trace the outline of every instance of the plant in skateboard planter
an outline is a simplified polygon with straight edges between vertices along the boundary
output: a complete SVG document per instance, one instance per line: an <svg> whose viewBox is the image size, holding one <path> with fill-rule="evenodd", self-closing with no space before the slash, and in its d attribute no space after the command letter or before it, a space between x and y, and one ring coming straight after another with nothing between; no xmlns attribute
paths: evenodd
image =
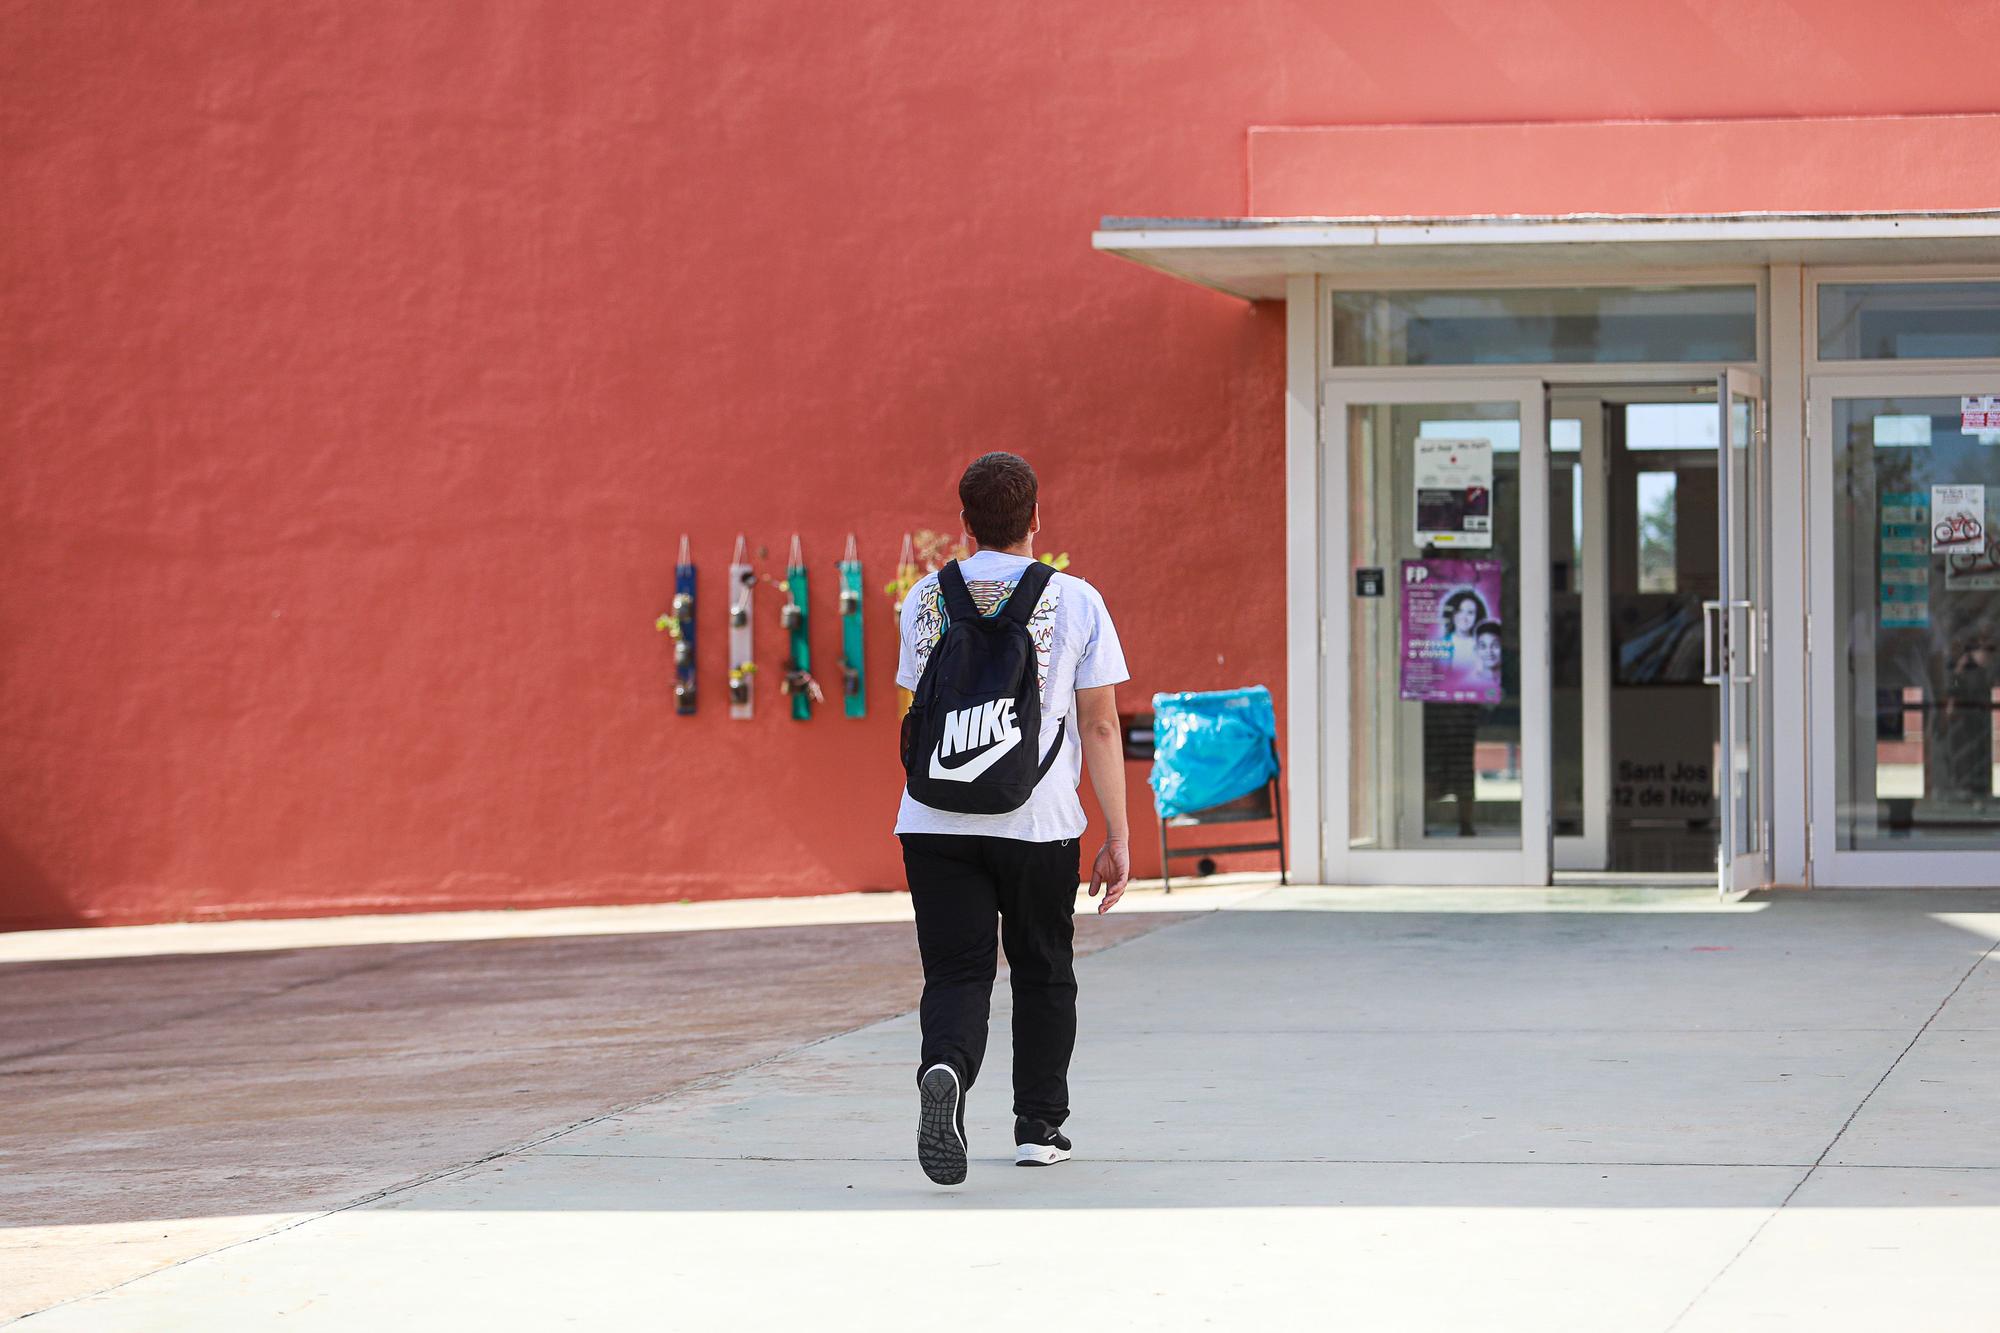
<svg viewBox="0 0 2000 1333"><path fill-rule="evenodd" d="M792 660L787 659L785 673L780 683L781 693L789 696L800 694L816 703L823 701L824 696L822 688L810 672L797 666Z"/></svg>
<svg viewBox="0 0 2000 1333"><path fill-rule="evenodd" d="M948 560L965 558L971 553L962 536L956 538L928 529L921 529L912 534L905 534L896 577L884 585L883 590L898 613L909 589L926 573L935 573Z"/></svg>

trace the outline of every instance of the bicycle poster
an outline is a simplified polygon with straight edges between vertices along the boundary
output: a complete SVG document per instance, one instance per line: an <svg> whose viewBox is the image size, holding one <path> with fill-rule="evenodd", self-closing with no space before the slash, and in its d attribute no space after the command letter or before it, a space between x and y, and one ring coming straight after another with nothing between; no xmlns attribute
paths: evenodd
<svg viewBox="0 0 2000 1333"><path fill-rule="evenodd" d="M1959 484L1955 485L1932 485L1931 493L1932 553L1984 550L1987 542L1985 527L1985 488L1983 484Z"/></svg>

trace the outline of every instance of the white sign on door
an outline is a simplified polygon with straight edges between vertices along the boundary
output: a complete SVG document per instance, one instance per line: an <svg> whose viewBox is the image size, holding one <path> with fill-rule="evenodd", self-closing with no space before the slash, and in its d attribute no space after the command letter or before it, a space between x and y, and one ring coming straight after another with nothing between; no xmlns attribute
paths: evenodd
<svg viewBox="0 0 2000 1333"><path fill-rule="evenodd" d="M1962 433L2000 432L2000 395L1963 396L1961 400L1962 418Z"/></svg>
<svg viewBox="0 0 2000 1333"><path fill-rule="evenodd" d="M1985 548L1987 540L1984 524L1985 512L1985 488L1983 484L1934 485L1931 489L1932 552L1979 551Z"/></svg>
<svg viewBox="0 0 2000 1333"><path fill-rule="evenodd" d="M1415 544L1443 548L1490 548L1492 544L1492 501L1493 451L1490 439L1439 439L1420 437L1416 441L1414 480L1415 502Z"/></svg>

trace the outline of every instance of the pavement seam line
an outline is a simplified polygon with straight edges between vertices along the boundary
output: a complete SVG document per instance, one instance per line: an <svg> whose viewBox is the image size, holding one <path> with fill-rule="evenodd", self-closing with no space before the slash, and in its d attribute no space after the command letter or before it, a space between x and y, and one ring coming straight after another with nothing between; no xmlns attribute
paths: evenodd
<svg viewBox="0 0 2000 1333"><path fill-rule="evenodd" d="M1194 1165L1467 1166L1539 1167L1548 1166L1576 1168L1741 1170L1752 1169L1805 1170L1809 1163L1628 1161L1579 1159L1449 1159L1307 1158L1231 1158L1187 1157L1165 1158L1093 1157L1088 1160L1092 1166L1155 1165ZM534 1156L600 1160L804 1163L900 1163L908 1160L905 1156L840 1156L761 1154L729 1156L702 1154L630 1153L538 1152ZM1842 1170L1899 1171L2000 1172L2000 1165L1916 1163L1842 1165Z"/></svg>
<svg viewBox="0 0 2000 1333"><path fill-rule="evenodd" d="M1237 1165L1430 1166L1561 1167L1583 1169L1699 1169L1704 1170L1803 1169L1807 1163L1618 1161L1546 1159L1234 1158L1180 1157L1173 1158L1091 1157L1087 1164L1095 1168L1140 1165ZM733 1162L756 1163L870 1163L891 1164L907 1162L907 1156L830 1156L769 1154L725 1156L699 1154L543 1152L535 1156L599 1160ZM1895 1166L1871 1169L1898 1170L2000 1170L2000 1168ZM1003 1156L992 1160L1013 1160Z"/></svg>
<svg viewBox="0 0 2000 1333"><path fill-rule="evenodd" d="M1978 970L2000 947L2000 940L1995 940L1973 961L1845 1119L1827 1144L1775 1208L1764 1218L1743 1243L1704 1285L1666 1328L1663 1333L1673 1333L1707 1294L1747 1252L1817 1172L1868 1103L1934 1023L1951 1001Z"/></svg>
<svg viewBox="0 0 2000 1333"><path fill-rule="evenodd" d="M67 1306L105 1296L139 1282L150 1280L189 1264L270 1239L333 1216L466 1173L497 1160L521 1154L590 1125L671 1099L754 1071L766 1065L835 1040L908 1017L915 1008L870 1020L781 1050L742 1066L715 1072L489 1152L473 1160L441 1168L370 1192L344 1204L305 1215L261 1233L189 1256L92 1292L82 1293L18 1316L0 1327L18 1323ZM1154 928L1093 950L1078 961L1085 961L1135 942L1215 915L1226 909L1221 904L1187 913ZM277 996L331 977L301 983L269 994ZM353 975L391 964L385 963L359 968L341 975ZM450 941L423 952L450 947ZM252 1003L263 996L232 1003ZM231 1007L225 1004L211 1013Z"/></svg>

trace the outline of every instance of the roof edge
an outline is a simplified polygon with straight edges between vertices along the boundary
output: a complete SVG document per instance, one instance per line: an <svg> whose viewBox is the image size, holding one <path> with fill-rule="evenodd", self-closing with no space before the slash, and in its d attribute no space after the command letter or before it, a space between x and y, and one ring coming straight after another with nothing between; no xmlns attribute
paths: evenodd
<svg viewBox="0 0 2000 1333"><path fill-rule="evenodd" d="M1755 222L1828 223L1864 221L1920 220L1932 221L2000 219L2000 209L1821 212L1752 211L1724 213L1645 214L1588 212L1559 214L1417 215L1320 215L1245 217L1181 217L1101 215L1097 229L1101 232L1170 231L1249 231L1301 226L1318 228L1399 226L1456 227L1587 224L1647 224Z"/></svg>

